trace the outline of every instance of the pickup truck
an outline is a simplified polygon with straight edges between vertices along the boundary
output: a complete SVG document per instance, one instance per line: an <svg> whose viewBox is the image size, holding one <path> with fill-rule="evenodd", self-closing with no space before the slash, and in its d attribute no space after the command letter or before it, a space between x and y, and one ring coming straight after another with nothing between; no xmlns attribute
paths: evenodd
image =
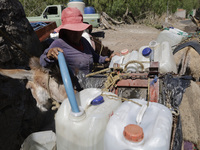
<svg viewBox="0 0 200 150"><path fill-rule="evenodd" d="M66 8L65 6L61 5L51 5L47 6L40 16L32 17L28 17L26 18L30 21L28 22L48 22L55 21L57 26L57 27L61 25L61 16L62 10ZM94 27L98 27L100 24L100 14L96 13L94 14L83 14L83 22L86 23L90 24Z"/></svg>

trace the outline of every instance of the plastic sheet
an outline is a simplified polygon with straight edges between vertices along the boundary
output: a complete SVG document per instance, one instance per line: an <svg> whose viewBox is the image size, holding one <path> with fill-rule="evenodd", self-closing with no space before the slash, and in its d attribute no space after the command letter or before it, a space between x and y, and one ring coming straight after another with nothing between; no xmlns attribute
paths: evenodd
<svg viewBox="0 0 200 150"><path fill-rule="evenodd" d="M46 23L42 22L33 22L35 23L30 23L34 30L38 30L38 29L43 27L47 25Z"/></svg>
<svg viewBox="0 0 200 150"><path fill-rule="evenodd" d="M27 137L22 145L20 150L55 150L56 144L56 137L55 133L50 130L49 131L45 131L37 132L33 133Z"/></svg>
<svg viewBox="0 0 200 150"><path fill-rule="evenodd" d="M186 88L190 86L190 81L192 78L193 77L187 76L174 77L170 74L165 74L162 80L163 85L162 86L162 92L160 102L161 103L165 105L167 105L167 100L171 105L173 110L177 109L178 110L182 100L183 95L186 89ZM172 150L181 150L183 137L182 132L181 117L182 116L178 115L176 126L174 139L172 147Z"/></svg>

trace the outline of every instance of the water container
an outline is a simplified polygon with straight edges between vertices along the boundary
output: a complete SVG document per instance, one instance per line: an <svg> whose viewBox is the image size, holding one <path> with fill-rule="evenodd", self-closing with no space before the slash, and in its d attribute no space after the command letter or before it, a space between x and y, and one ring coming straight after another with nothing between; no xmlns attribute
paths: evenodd
<svg viewBox="0 0 200 150"><path fill-rule="evenodd" d="M70 1L67 5L67 7L74 7L78 8L81 12L83 15L84 13L85 3L81 1Z"/></svg>
<svg viewBox="0 0 200 150"><path fill-rule="evenodd" d="M133 101L137 102L142 105L142 107L134 103L129 101L125 101L114 113L111 117L107 125L105 134L104 139L104 150L169 150L170 146L171 133L172 125L172 113L168 108L163 105L158 103L150 102L147 108L147 101L142 100L138 99L133 99Z"/></svg>
<svg viewBox="0 0 200 150"><path fill-rule="evenodd" d="M81 114L72 112L70 106L68 99L64 100L57 112L55 116L56 128L57 146L57 150L102 150L104 146L104 141L103 141L106 125L109 120L110 116L112 116L114 111L121 105L121 100L117 98L115 94L108 92L103 92L104 96L100 96L102 93L101 89L89 88L90 89L85 89L75 95L78 104L83 113Z"/></svg>
<svg viewBox="0 0 200 150"><path fill-rule="evenodd" d="M126 72L132 72L141 71L143 70L141 65L137 63L138 61L138 51L133 50L132 52L126 55L124 59L122 64L124 69L126 69Z"/></svg>
<svg viewBox="0 0 200 150"><path fill-rule="evenodd" d="M164 42L158 43L153 47L154 53L153 52L154 57L154 61L160 62L159 63L159 72L162 73L172 72L177 73L176 63L175 62L169 42L165 41ZM142 54L144 49L149 48L149 46L142 46L139 50L139 56L138 60L144 61L148 62L149 61L149 57L147 57ZM148 63L144 64L144 68L147 69L150 65L151 64Z"/></svg>
<svg viewBox="0 0 200 150"><path fill-rule="evenodd" d="M49 130L50 131L45 131L37 132L30 134L25 140L21 146L20 150L53 150L56 146L56 137L55 133Z"/></svg>
<svg viewBox="0 0 200 150"><path fill-rule="evenodd" d="M138 59L138 51L133 50L132 52L125 51L126 49L122 51L121 54L122 54L121 56L115 55L114 58L113 56L109 66L109 68L111 68L115 67L115 63L116 64L120 65L118 66L124 69L126 68L127 70L127 72L132 72L141 71L143 70L141 65L136 62L140 61ZM127 64L128 62L128 66Z"/></svg>
<svg viewBox="0 0 200 150"><path fill-rule="evenodd" d="M57 32L53 32L51 33L50 34L50 38L55 39L59 38L59 33Z"/></svg>
<svg viewBox="0 0 200 150"><path fill-rule="evenodd" d="M157 61L161 64L159 64L160 73L163 73L172 72L176 74L177 72L176 64L174 59L170 45L168 42L162 42L157 48L154 52L155 52L154 58L155 56L155 61Z"/></svg>
<svg viewBox="0 0 200 150"><path fill-rule="evenodd" d="M85 7L84 9L84 13L87 14L95 14L95 10L94 7Z"/></svg>
<svg viewBox="0 0 200 150"><path fill-rule="evenodd" d="M120 67L124 69L127 68L127 72L145 71L146 69L147 71L150 66L150 61L152 58L150 55L154 55L153 56L153 61L155 61L159 62L159 72L162 73L172 72L177 73L176 63L175 62L169 42L165 41L163 42L154 44L152 47L152 45L148 46L143 46L137 51L133 50L132 52L125 55L118 56L116 55L113 57L110 63L109 68L113 68L117 65L114 64L118 64L119 66ZM153 42L149 42L151 43L155 43L155 41ZM148 49L152 49L151 53L150 50ZM129 64L126 66L127 62ZM133 62L131 63L128 62Z"/></svg>
<svg viewBox="0 0 200 150"><path fill-rule="evenodd" d="M144 46L140 48L138 54L138 61L139 59L142 63L143 61L144 69L145 70L147 70L150 66L150 59L152 52L152 51L149 47L145 46Z"/></svg>
<svg viewBox="0 0 200 150"><path fill-rule="evenodd" d="M160 43L164 41L168 41L170 45L172 48L172 50L181 42L186 39L187 39L188 35L189 34L185 32L176 28L168 28L166 29L162 31L161 31L156 40L159 44Z"/></svg>

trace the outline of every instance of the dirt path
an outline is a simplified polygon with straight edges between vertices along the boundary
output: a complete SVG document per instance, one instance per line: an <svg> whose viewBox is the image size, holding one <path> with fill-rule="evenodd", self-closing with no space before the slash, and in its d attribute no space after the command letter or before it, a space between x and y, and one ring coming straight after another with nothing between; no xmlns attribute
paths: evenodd
<svg viewBox="0 0 200 150"><path fill-rule="evenodd" d="M119 51L123 49L134 50L138 49L142 46L148 45L150 41L155 40L158 35L160 32L160 31L154 28L145 26L143 25L133 24L135 25L124 25L119 27L115 27L116 30L110 30L112 29L107 30L103 30L105 33L105 38L102 38L102 42L104 46L106 46L111 50L115 51Z"/></svg>
<svg viewBox="0 0 200 150"><path fill-rule="evenodd" d="M105 30L100 29L102 28L92 30L95 31L104 31L105 33L105 38L102 38L101 40L104 46L106 46L111 50L119 52L119 51L123 49L127 49L131 51L134 50L138 50L140 47L148 45L150 41L155 40L161 31L152 27L147 26L139 24L135 24L133 25L124 25L117 27L115 27L116 30L109 29ZM188 26L195 26L190 20L188 21L177 20L177 22L173 22L172 26L179 29L184 31L185 27Z"/></svg>

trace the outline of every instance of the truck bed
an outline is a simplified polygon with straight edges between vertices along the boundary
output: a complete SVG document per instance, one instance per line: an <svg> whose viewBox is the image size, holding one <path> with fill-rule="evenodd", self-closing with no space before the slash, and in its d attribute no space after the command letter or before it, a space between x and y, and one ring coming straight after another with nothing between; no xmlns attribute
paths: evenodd
<svg viewBox="0 0 200 150"><path fill-rule="evenodd" d="M30 23L37 35L40 41L41 42L50 37L50 33L52 33L57 26L56 27L56 22L30 22Z"/></svg>

